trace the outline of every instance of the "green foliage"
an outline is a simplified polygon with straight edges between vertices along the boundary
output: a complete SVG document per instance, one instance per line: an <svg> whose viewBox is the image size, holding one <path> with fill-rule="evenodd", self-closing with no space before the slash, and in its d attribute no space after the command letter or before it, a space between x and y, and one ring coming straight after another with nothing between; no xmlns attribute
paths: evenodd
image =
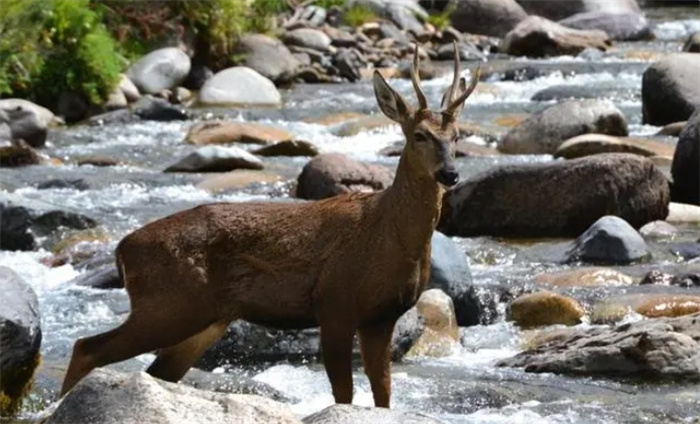
<svg viewBox="0 0 700 424"><path fill-rule="evenodd" d="M314 3L314 4L320 7L327 9L329 9L334 6L345 7L347 0L319 0Z"/></svg>
<svg viewBox="0 0 700 424"><path fill-rule="evenodd" d="M456 6L453 4L449 4L443 11L439 12L433 12L428 16L427 21L437 29L441 31L445 29L451 25L451 15L455 9Z"/></svg>
<svg viewBox="0 0 700 424"><path fill-rule="evenodd" d="M343 22L348 25L352 27L358 27L366 23L371 22L378 20L377 16L371 9L364 5L360 4L355 4L350 7L344 11L343 16Z"/></svg>

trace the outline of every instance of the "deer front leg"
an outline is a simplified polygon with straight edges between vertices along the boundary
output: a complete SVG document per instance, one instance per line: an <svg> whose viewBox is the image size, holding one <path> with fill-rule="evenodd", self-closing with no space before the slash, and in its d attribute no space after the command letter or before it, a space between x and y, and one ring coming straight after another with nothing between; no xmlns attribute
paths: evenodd
<svg viewBox="0 0 700 424"><path fill-rule="evenodd" d="M369 379L376 407L390 408L391 386L391 340L395 323L395 320L390 320L362 327L359 330L362 358L365 372Z"/></svg>
<svg viewBox="0 0 700 424"><path fill-rule="evenodd" d="M352 357L352 345L354 334L354 329L348 326L334 323L332 324L325 324L321 322L321 341L322 355L326 372L331 384L334 397L336 403L347 404L351 404L353 396Z"/></svg>

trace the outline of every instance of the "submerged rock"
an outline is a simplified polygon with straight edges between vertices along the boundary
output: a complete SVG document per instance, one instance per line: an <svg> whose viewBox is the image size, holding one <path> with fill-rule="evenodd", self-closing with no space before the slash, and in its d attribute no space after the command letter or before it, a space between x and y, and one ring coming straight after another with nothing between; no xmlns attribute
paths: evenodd
<svg viewBox="0 0 700 424"><path fill-rule="evenodd" d="M700 75L700 61L697 54L691 53L675 53L667 56L652 65L644 72L642 80L642 98L643 122L652 125L664 125L675 122L688 120L696 108L700 107L700 86L697 82L697 75Z"/></svg>
<svg viewBox="0 0 700 424"><path fill-rule="evenodd" d="M625 264L646 259L650 256L650 251L644 240L638 232L624 220L616 216L604 216L599 219L576 240L571 248L567 253L567 262L581 261L591 263L614 264Z"/></svg>
<svg viewBox="0 0 700 424"><path fill-rule="evenodd" d="M383 408L370 408L352 405L337 404L304 418L302 422L305 424L356 424L360 423L385 424L444 424L444 422L425 414L399 411Z"/></svg>
<svg viewBox="0 0 700 424"><path fill-rule="evenodd" d="M572 298L547 291L542 291L523 295L514 300L509 306L509 314L508 319L513 321L517 325L523 328L529 328L545 326L557 324L572 325L578 324L584 314L584 310L578 302Z"/></svg>
<svg viewBox="0 0 700 424"><path fill-rule="evenodd" d="M682 203L700 205L700 108L698 108L690 118L680 134L674 155L671 170L673 181L671 188L671 197L672 201Z"/></svg>
<svg viewBox="0 0 700 424"><path fill-rule="evenodd" d="M543 57L565 55L576 55L588 48L594 48L605 51L611 46L609 38L605 32L598 30L580 30L569 28L539 16L532 15L521 21L518 25L505 35L500 47L501 51L515 56Z"/></svg>

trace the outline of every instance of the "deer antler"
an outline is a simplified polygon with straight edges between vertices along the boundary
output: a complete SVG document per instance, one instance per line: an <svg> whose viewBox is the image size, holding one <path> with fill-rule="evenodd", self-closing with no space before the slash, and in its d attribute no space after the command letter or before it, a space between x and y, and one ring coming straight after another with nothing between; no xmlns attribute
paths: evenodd
<svg viewBox="0 0 700 424"><path fill-rule="evenodd" d="M422 89L420 83L419 68L419 47L417 43L416 44L412 66L411 69L411 77L412 83L418 99L419 105L419 110L424 110L428 108L427 101L426 97Z"/></svg>
<svg viewBox="0 0 700 424"><path fill-rule="evenodd" d="M463 92L455 98L455 96L458 91L458 87L460 84L460 54L456 40L454 43L454 53L455 57L454 62L454 76L453 83L448 93L449 97L445 103L447 104L444 109L444 114L453 115L459 107L471 94L474 90L480 78L481 65L479 64L472 77L469 86L463 89ZM460 85L464 86L464 82Z"/></svg>

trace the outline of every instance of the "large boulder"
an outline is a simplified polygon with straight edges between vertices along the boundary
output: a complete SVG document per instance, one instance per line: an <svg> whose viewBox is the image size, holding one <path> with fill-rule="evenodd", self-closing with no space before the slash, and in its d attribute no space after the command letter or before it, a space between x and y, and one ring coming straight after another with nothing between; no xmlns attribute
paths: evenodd
<svg viewBox="0 0 700 424"><path fill-rule="evenodd" d="M155 50L137 61L131 66L127 72L127 76L137 86L141 93L152 94L157 94L164 90L173 88L181 84L187 76L191 67L191 62L189 57L182 50L172 47Z"/></svg>
<svg viewBox="0 0 700 424"><path fill-rule="evenodd" d="M633 12L613 13L599 10L590 12L580 13L566 18L557 22L566 27L583 30L600 30L605 32L613 40L645 40L653 38L653 34L648 21L641 13Z"/></svg>
<svg viewBox="0 0 700 424"><path fill-rule="evenodd" d="M291 81L295 75L300 63L282 42L262 34L251 34L243 37L239 42L235 51L245 57L243 65L256 71L265 77L277 83L283 83Z"/></svg>
<svg viewBox="0 0 700 424"><path fill-rule="evenodd" d="M627 123L623 114L610 100L583 99L565 101L548 107L533 114L521 124L510 130L498 144L499 151L512 154L554 154L562 143L573 137L589 133L594 133L625 137L628 133Z"/></svg>
<svg viewBox="0 0 700 424"><path fill-rule="evenodd" d="M499 49L508 54L519 56L541 57L567 55L576 55L588 48L593 48L605 51L611 46L610 39L605 32L598 30L580 30L569 28L539 16L529 16L506 34Z"/></svg>
<svg viewBox="0 0 700 424"><path fill-rule="evenodd" d="M331 41L330 37L320 30L311 28L299 28L285 33L283 37L284 42L288 45L311 49L325 52L328 51L331 45Z"/></svg>
<svg viewBox="0 0 700 424"><path fill-rule="evenodd" d="M624 220L615 216L604 216L597 221L578 238L567 252L567 262L573 262L580 261L592 263L607 264L626 264L648 258L650 254L649 249L641 235Z"/></svg>
<svg viewBox="0 0 700 424"><path fill-rule="evenodd" d="M9 139L14 140L23 140L32 147L40 147L44 146L46 139L48 127L53 123L57 122L57 119L53 113L47 109L26 100L20 99L0 99L0 126L5 125L10 130Z"/></svg>
<svg viewBox="0 0 700 424"><path fill-rule="evenodd" d="M105 369L97 369L91 373L70 391L48 419L45 424L86 424L90 423L113 424L179 424L185 422L192 424L232 423L243 424L274 423L279 424L301 424L286 405L257 395L239 395L211 392L157 380L145 373L123 374Z"/></svg>
<svg viewBox="0 0 700 424"><path fill-rule="evenodd" d="M198 145L217 144L240 143L261 144L272 144L276 142L288 140L292 139L292 134L274 127L251 122L225 121L204 121L193 125L189 130L186 136L186 142L192 144Z"/></svg>
<svg viewBox="0 0 700 424"><path fill-rule="evenodd" d="M639 321L614 327L596 327L572 331L570 335L533 348L521 353L514 357L500 361L497 365L508 367L524 367L525 372L566 374L571 375L643 378L661 380L682 380L697 381L700 377L700 315L696 314L678 318L667 318Z"/></svg>
<svg viewBox="0 0 700 424"><path fill-rule="evenodd" d="M260 107L281 106L281 96L274 83L253 69L243 66L239 66L222 70L206 81L199 92L199 102L204 105L219 106L256 106Z"/></svg>
<svg viewBox="0 0 700 424"><path fill-rule="evenodd" d="M39 353L42 337L38 302L37 297L32 288L13 271L5 267L0 267L0 347L0 399L0 416L7 416L13 414L21 405L21 400L29 391L34 371L39 362Z"/></svg>
<svg viewBox="0 0 700 424"><path fill-rule="evenodd" d="M452 239L439 232L434 231L431 241L431 270L429 287L439 289L446 293L453 301L459 326L465 325L464 320L460 321L460 317L465 317L470 315L470 311L465 310L469 307L469 302L464 302L464 298L468 296L468 292L471 287L472 279L466 255L457 245Z"/></svg>
<svg viewBox="0 0 700 424"><path fill-rule="evenodd" d="M164 170L164 172L226 172L238 169L264 169L262 161L254 155L240 148L232 146L228 147L214 145L211 145L200 148L186 156Z"/></svg>
<svg viewBox="0 0 700 424"><path fill-rule="evenodd" d="M439 289L429 289L422 293L415 306L418 315L423 326L420 336L414 342L406 354L407 357L425 356L434 357L441 357L448 356L454 353L459 344L459 332L452 299Z"/></svg>
<svg viewBox="0 0 700 424"><path fill-rule="evenodd" d="M458 184L447 192L443 204L443 210L438 230L446 234L464 237L483 235L525 237L543 237L552 236L577 237L602 216L613 215L619 216L636 228L654 220L665 219L669 210L669 192L668 183L662 172L648 159L630 154L601 154L568 161L533 164L520 164L499 166Z"/></svg>
<svg viewBox="0 0 700 424"><path fill-rule="evenodd" d="M700 108L698 108L691 117L680 134L678 143L673 158L671 173L673 178L673 182L671 190L671 198L675 202L700 205Z"/></svg>
<svg viewBox="0 0 700 424"><path fill-rule="evenodd" d="M360 423L385 424L444 424L444 422L425 414L399 411L385 408L371 408L352 405L337 404L304 418L302 422L305 424L356 424Z"/></svg>
<svg viewBox="0 0 700 424"><path fill-rule="evenodd" d="M576 14L591 12L626 13L641 12L636 0L568 0L564 1L558 0L516 0L528 13L545 17L554 20L560 20Z"/></svg>
<svg viewBox="0 0 700 424"><path fill-rule="evenodd" d="M463 32L487 35L498 37L503 37L529 15L513 0L460 0L452 2L454 10L450 15L450 19L453 26L458 30Z"/></svg>
<svg viewBox="0 0 700 424"><path fill-rule="evenodd" d="M592 133L574 137L562 143L553 154L555 158L559 157L570 159L596 154L607 153L630 153L648 157L656 156L671 159L674 153L675 148L671 144L651 139L647 139L624 137L618 137L601 134Z"/></svg>
<svg viewBox="0 0 700 424"><path fill-rule="evenodd" d="M581 322L584 312L583 308L575 299L555 293L547 291L525 294L514 300L508 307L508 319L512 321L517 325L523 328L531 328L558 324L567 325L575 325Z"/></svg>
<svg viewBox="0 0 700 424"><path fill-rule="evenodd" d="M318 155L306 164L298 178L297 197L310 200L317 200L351 192L368 192L382 190L390 186L393 180L392 173L386 168L379 165L360 163L342 154L334 153Z"/></svg>
<svg viewBox="0 0 700 424"><path fill-rule="evenodd" d="M700 84L698 84L697 77L700 73L700 55L693 53L675 53L667 56L652 65L644 72L642 82L642 96L643 118L644 123L659 126L675 122L688 120L696 108L700 107Z"/></svg>

